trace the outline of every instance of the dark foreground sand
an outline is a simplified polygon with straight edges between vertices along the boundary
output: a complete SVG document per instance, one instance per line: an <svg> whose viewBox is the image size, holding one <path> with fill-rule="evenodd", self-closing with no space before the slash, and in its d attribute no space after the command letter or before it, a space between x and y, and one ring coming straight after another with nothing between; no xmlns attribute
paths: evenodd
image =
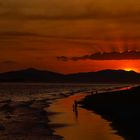
<svg viewBox="0 0 140 140"><path fill-rule="evenodd" d="M52 115L46 111L46 107L49 105L46 100L42 100L36 101L37 100L25 102L14 102L10 100L6 100L8 101L1 101L0 104L0 140L59 140L63 139L59 136L53 135L53 127L49 125L48 115Z"/></svg>
<svg viewBox="0 0 140 140"><path fill-rule="evenodd" d="M122 136L127 140L140 140L140 87L136 87L129 89L130 90L111 92L106 93L91 95L87 96L81 103L83 107L93 111L101 115L105 119L112 122L111 124L114 129L117 130L117 133Z"/></svg>

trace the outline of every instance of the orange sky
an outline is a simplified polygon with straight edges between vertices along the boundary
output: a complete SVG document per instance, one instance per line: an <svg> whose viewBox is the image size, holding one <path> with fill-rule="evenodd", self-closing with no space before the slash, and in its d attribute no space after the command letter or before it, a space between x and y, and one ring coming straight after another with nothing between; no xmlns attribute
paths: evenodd
<svg viewBox="0 0 140 140"><path fill-rule="evenodd" d="M100 1L96 0L70 0L72 1L58 0L47 1L45 0L36 0L32 1L26 0L8 0L0 2L0 68L0 72L24 68L33 67L65 73L69 73L85 71L95 71L105 69L117 69L134 70L140 72L140 60L125 60L125 55L123 60L89 60L69 61L65 62L57 60L56 56L66 56L68 57L89 55L98 52L115 52L136 51L140 51L139 47L140 43L139 41L140 35L140 0L129 0L125 1L117 0L104 0Z"/></svg>

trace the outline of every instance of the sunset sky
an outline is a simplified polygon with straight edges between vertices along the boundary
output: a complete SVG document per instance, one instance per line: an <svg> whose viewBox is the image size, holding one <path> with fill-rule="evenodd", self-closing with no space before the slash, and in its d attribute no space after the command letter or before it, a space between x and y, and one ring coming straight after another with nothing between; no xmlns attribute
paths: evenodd
<svg viewBox="0 0 140 140"><path fill-rule="evenodd" d="M133 70L140 72L140 31L140 0L68 0L70 1L62 0L4 0L0 0L0 72L32 67L64 73L71 73L87 71L96 71L104 69L116 69Z"/></svg>

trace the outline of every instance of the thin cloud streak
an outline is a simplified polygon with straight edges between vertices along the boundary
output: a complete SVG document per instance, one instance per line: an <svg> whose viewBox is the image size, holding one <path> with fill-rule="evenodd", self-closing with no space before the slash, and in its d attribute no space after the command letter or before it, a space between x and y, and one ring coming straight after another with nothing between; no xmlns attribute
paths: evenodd
<svg viewBox="0 0 140 140"><path fill-rule="evenodd" d="M140 1L131 1L125 2L117 0L114 1L108 0L97 1L97 0L93 2L92 0L83 0L79 2L79 0L66 1L62 0L57 1L57 0L50 1L42 0L28 1L26 0L22 1L12 0L14 1L8 0L0 2L0 18L14 19L41 20L63 20L92 19L129 19L130 21L133 19L139 19L140 9L139 4L140 6Z"/></svg>
<svg viewBox="0 0 140 140"><path fill-rule="evenodd" d="M17 62L15 61L9 60L4 61L0 62L2 64L10 65L13 64L17 64Z"/></svg>

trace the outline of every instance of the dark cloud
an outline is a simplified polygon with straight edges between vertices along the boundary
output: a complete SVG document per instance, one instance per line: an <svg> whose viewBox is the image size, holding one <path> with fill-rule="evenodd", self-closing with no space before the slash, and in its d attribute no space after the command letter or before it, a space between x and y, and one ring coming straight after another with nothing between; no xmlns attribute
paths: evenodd
<svg viewBox="0 0 140 140"><path fill-rule="evenodd" d="M72 61L87 60L140 60L140 52L134 51L127 51L123 52L106 52L102 53L100 52L89 55L80 56L70 57L62 56L58 56L57 59L61 61L67 61L72 60Z"/></svg>
<svg viewBox="0 0 140 140"><path fill-rule="evenodd" d="M10 65L13 64L17 64L17 62L15 61L9 60L5 60L7 61L2 61L1 64L5 64L9 65L10 63Z"/></svg>
<svg viewBox="0 0 140 140"><path fill-rule="evenodd" d="M11 14L8 10L8 12L0 13L1 19L10 19L27 20L84 20L88 19L99 20L114 20L124 22L134 22L139 23L140 21L139 17L140 13L140 11L135 12L119 13L118 14L104 11L97 11L89 13L87 12L84 13L84 12L76 14L72 13L67 13L67 11L65 15L65 12L58 14L51 15L45 14L38 14L22 13L20 10L15 12L12 11Z"/></svg>
<svg viewBox="0 0 140 140"><path fill-rule="evenodd" d="M57 59L61 61L65 61L72 60L72 58L69 58L65 56L58 56Z"/></svg>

